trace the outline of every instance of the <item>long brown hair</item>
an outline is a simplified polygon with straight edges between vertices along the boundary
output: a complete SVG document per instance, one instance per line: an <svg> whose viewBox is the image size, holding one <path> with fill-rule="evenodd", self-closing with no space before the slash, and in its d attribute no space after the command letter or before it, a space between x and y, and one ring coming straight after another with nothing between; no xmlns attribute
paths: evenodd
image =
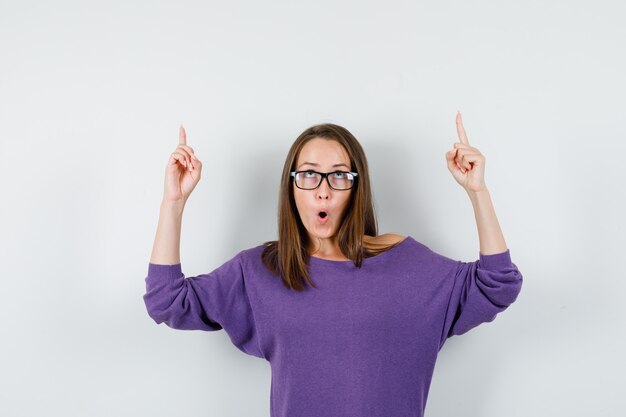
<svg viewBox="0 0 626 417"><path fill-rule="evenodd" d="M289 289L302 291L306 282L315 287L309 276L307 268L310 258L307 248L309 241L308 233L301 220L295 203L293 185L290 172L294 170L298 155L303 145L313 138L320 138L336 141L346 149L350 159L351 170L358 173L343 219L338 231L338 241L341 252L359 268L363 259L387 250L395 245L373 250L366 248L363 241L364 235L377 236L377 224L374 212L367 160L359 141L346 129L336 124L326 123L311 126L299 135L290 148L283 168L280 186L278 212L278 240L266 242L262 257L264 265L275 274L280 275L283 283Z"/></svg>

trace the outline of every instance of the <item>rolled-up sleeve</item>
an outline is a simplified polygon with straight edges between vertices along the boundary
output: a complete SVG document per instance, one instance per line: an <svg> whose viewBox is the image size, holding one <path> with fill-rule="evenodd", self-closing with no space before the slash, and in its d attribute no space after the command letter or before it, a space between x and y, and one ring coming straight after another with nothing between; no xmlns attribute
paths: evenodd
<svg viewBox="0 0 626 417"><path fill-rule="evenodd" d="M472 262L456 261L451 270L449 278L452 282L452 287L449 300L445 314L444 325L440 342L440 349L450 336L463 334L482 323L493 321L498 313L502 312L516 300L521 290L522 282L522 275L517 267L511 260L510 250L508 248L505 252L487 255L479 254L479 260Z"/></svg>
<svg viewBox="0 0 626 417"><path fill-rule="evenodd" d="M182 271L180 263L174 265L148 264L148 273L145 279L146 291L143 298L148 314L157 324L164 323L172 329L214 331L224 329L234 345L244 352L253 356L264 357L260 351L253 313L246 289L244 274L240 256L238 255L209 273L186 278Z"/></svg>

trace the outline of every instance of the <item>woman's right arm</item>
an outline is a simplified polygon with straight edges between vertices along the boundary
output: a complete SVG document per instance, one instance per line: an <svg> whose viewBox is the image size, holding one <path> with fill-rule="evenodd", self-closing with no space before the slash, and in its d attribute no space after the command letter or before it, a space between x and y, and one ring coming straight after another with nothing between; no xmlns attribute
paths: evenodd
<svg viewBox="0 0 626 417"><path fill-rule="evenodd" d="M234 345L247 354L264 358L252 311L252 306L246 290L242 255L244 251L211 272L193 277L185 277L180 262L180 240L183 209L188 198L200 179L203 164L195 157L193 149L186 144L186 134L181 125L179 136L180 143L170 157L166 170L164 195L161 205L156 235L146 278L146 292L143 297L149 315L158 324L164 322L171 328L185 330L198 330L213 331L225 329Z"/></svg>
<svg viewBox="0 0 626 417"><path fill-rule="evenodd" d="M179 143L176 149L171 155L166 168L163 199L162 199L156 235L151 256L150 263L164 265L174 265L180 263L180 241L183 210L187 200L201 178L202 164L195 156L193 149L186 144L186 133L182 125L179 130Z"/></svg>
<svg viewBox="0 0 626 417"><path fill-rule="evenodd" d="M171 202L163 200L160 207L160 212L157 229L150 260L150 263L166 265L172 265L180 263L180 245L181 227L184 204L183 202Z"/></svg>

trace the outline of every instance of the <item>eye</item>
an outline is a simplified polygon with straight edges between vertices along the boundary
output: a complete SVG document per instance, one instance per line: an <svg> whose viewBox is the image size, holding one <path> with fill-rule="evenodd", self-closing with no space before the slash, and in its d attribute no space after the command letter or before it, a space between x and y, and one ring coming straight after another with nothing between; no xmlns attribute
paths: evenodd
<svg viewBox="0 0 626 417"><path fill-rule="evenodd" d="M333 177L336 179L344 179L346 177L346 173L339 171L333 173Z"/></svg>
<svg viewBox="0 0 626 417"><path fill-rule="evenodd" d="M316 172L312 171L305 171L304 174L305 178L312 178L316 176L317 174Z"/></svg>

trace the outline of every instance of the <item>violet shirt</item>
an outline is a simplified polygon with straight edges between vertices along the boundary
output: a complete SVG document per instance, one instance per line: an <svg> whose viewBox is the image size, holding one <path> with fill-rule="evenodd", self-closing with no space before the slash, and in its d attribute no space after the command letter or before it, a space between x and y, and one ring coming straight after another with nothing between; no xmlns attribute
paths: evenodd
<svg viewBox="0 0 626 417"><path fill-rule="evenodd" d="M185 278L180 264L171 265L149 264L144 299L148 313L153 320L175 329L213 331L224 329L235 346L245 353L267 360L271 365L270 417L312 417L331 416L354 417L402 417L423 416L437 355L447 338L464 333L482 323L489 322L516 300L521 289L522 275L510 257L510 250L497 254L479 255L479 260L472 262L457 261L438 254L409 236L392 249L364 260L360 269L350 261L334 261L311 257L309 266L310 276L317 288L308 286L302 293L287 289L278 276L270 272L261 261L262 245L242 251L210 273Z"/></svg>

